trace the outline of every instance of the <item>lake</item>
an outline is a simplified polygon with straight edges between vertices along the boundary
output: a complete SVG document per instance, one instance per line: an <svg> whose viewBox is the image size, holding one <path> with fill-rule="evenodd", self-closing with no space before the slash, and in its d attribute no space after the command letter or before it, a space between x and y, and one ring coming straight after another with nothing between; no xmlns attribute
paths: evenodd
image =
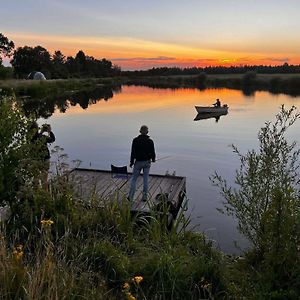
<svg viewBox="0 0 300 300"><path fill-rule="evenodd" d="M194 230L203 231L213 242L215 246L228 253L239 253L234 244L235 240L242 248L246 247L247 243L237 230L235 220L218 212L216 208L222 208L222 200L218 189L212 185L208 177L216 171L233 184L236 170L239 166L239 161L229 145L234 144L244 153L249 149L258 148L257 133L267 120L273 121L282 103L288 107L300 105L300 98L283 95L273 95L267 92L257 92L252 96L245 96L240 90L218 89L207 89L202 91L197 89L154 89L146 87L132 86L122 86L121 90L117 91L109 99L92 101L84 109L78 104L69 105L63 114L58 108L45 122L50 123L57 139L54 145L62 146L70 159L78 159L82 161L81 167L88 167L100 169L110 169L110 164L121 165L129 164L131 142L133 138L139 134L139 128L143 123L149 126L149 134L155 143L158 162L152 164L151 173L156 174L174 173L187 178L187 194L189 206L187 213L191 218L191 225L196 226ZM212 119L193 121L197 114L194 105L211 105L218 98L229 106L229 113L218 120ZM289 130L289 138L293 140L299 140L300 121ZM44 123L45 119L40 119L39 124Z"/></svg>

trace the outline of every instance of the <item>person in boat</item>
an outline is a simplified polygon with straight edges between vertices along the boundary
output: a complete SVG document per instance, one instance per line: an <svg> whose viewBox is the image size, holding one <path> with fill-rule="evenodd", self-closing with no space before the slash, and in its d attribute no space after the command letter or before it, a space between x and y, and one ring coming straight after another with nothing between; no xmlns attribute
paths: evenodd
<svg viewBox="0 0 300 300"><path fill-rule="evenodd" d="M212 105L215 107L219 107L217 108L221 107L221 103L219 99L216 99L216 102Z"/></svg>
<svg viewBox="0 0 300 300"><path fill-rule="evenodd" d="M42 183L46 188L47 190L48 173L50 165L50 152L48 148L48 144L54 142L55 140L55 136L53 132L52 133L51 125L49 124L43 124L39 132L39 128L37 122L33 122L30 129L32 134L31 142L33 145L33 152L34 158L41 162L41 166L40 170L41 174L41 179Z"/></svg>
<svg viewBox="0 0 300 300"><path fill-rule="evenodd" d="M128 196L128 200L133 200L135 192L137 179L139 176L142 169L143 171L143 195L142 200L147 202L148 187L149 173L151 165L151 162L155 162L156 156L154 144L153 140L149 137L148 132L148 128L146 125L142 125L140 129L140 135L134 138L132 142L131 151L130 163L130 167L133 167L133 174L131 180L130 188Z"/></svg>

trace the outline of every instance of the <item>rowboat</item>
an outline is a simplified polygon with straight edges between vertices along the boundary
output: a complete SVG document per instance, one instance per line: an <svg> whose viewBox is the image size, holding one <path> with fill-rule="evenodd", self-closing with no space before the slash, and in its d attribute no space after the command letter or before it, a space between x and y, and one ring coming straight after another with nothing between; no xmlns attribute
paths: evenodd
<svg viewBox="0 0 300 300"><path fill-rule="evenodd" d="M195 106L196 110L197 110L198 114L205 113L220 113L224 114L228 112L228 107L226 104L220 107L200 106Z"/></svg>
<svg viewBox="0 0 300 300"><path fill-rule="evenodd" d="M219 120L221 116L226 115L227 115L227 112L212 112L210 113L198 113L196 117L195 116L194 121L197 121L206 119L215 118L217 123L218 121Z"/></svg>

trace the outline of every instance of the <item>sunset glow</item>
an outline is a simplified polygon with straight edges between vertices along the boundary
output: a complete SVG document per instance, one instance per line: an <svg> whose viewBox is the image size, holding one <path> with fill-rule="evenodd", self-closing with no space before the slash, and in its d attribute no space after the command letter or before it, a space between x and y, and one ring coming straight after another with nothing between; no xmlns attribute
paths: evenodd
<svg viewBox="0 0 300 300"><path fill-rule="evenodd" d="M300 28L299 14L300 4L296 1L287 1L285 6L278 1L273 1L271 6L257 2L248 5L243 1L237 5L236 1L229 1L226 6L223 1L215 0L206 5L200 1L191 1L185 5L178 1L172 3L172 10L167 3L160 3L160 9L155 9L156 0L151 6L144 1L133 1L128 8L123 2L115 0L111 4L101 1L91 1L87 7L79 1L66 1L62 3L52 0L43 1L45 5L39 4L32 0L22 3L14 0L3 4L0 14L1 31L15 42L16 46L42 46L52 53L56 50L61 50L65 56L74 56L79 50L83 50L86 55L98 58L107 58L124 70L143 69L162 66L173 67L199 67L223 65L280 65L286 62L290 64L300 64L300 42L296 28ZM34 16L34 12L40 15L42 21L38 22ZM8 11L14 11L14 23L9 15ZM50 19L50 15L56 15L54 19ZM276 18L280 14L280 19Z"/></svg>
<svg viewBox="0 0 300 300"><path fill-rule="evenodd" d="M210 89L205 91L201 91L196 89L178 89L175 91L168 89L156 89L154 90L147 87L136 87L124 86L122 89L122 93L115 94L113 98L108 100L108 102L101 100L98 102L89 106L88 109L89 114L113 114L117 111L121 114L136 113L140 113L148 111L162 110L166 110L170 108L179 107L183 105L183 98L185 107L193 108L198 103L200 98L202 98L202 105L211 105L213 100L217 98L220 98L229 105L238 105L241 100L241 91L225 89ZM86 114L86 110L85 110L77 104L76 106L70 106L67 111L68 114ZM207 99L203 99L203 95L207 95ZM56 111L56 115L59 116L60 112Z"/></svg>

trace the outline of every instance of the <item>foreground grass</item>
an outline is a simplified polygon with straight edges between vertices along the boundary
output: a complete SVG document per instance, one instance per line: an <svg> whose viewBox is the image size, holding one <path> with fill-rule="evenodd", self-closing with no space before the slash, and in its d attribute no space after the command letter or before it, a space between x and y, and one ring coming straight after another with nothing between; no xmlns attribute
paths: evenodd
<svg viewBox="0 0 300 300"><path fill-rule="evenodd" d="M202 234L189 232L184 229L185 220L182 214L170 232L166 228L164 220L153 217L147 220L138 216L131 216L128 201L118 202L112 201L105 205L101 199L93 199L88 207L79 198L75 199L69 181L61 178L57 181L52 183L50 191L36 190L30 199L24 197L21 209L16 211L11 219L1 227L0 256L0 293L3 299L223 299L227 297L225 283L222 273L222 255L215 250ZM43 216L39 215L38 211L43 211Z"/></svg>
<svg viewBox="0 0 300 300"><path fill-rule="evenodd" d="M231 257L216 250L203 234L185 230L189 220L180 214L172 229L167 231L164 217L158 218L155 212L149 219L131 215L128 200L119 202L112 199L108 202L93 196L88 202L75 195L70 173L62 176L57 176L51 183L48 191L35 187L27 189L16 206L10 219L0 225L0 299L169 299L298 299L297 288L300 282L282 282L283 290L272 290L268 276L273 276L262 271L261 260L257 254L251 251L240 257Z"/></svg>
<svg viewBox="0 0 300 300"><path fill-rule="evenodd" d="M153 211L150 217L132 216L128 201L104 200L93 195L88 199L81 199L74 191L81 189L79 180L73 186L72 173L67 172L64 160L66 154L60 154L57 148L57 174L52 179L47 190L39 185L41 163L33 154L32 144L22 138L27 135L23 130L32 123L17 108L17 103L5 99L1 103L1 147L1 170L0 201L10 206L11 214L10 219L0 225L0 296L5 299L204 299L299 299L300 289L299 255L299 217L298 193L291 199L293 188L289 188L284 204L279 189L272 193L272 206L263 217L268 217L262 246L267 246L264 251L257 247L240 258L229 257L214 249L203 234L186 231L188 220L181 213L171 230L166 229L166 214L158 214ZM275 126L275 141L284 163L293 147L281 146ZM286 124L285 120L294 112L294 106L287 112L282 106L282 112L277 117L281 124ZM266 139L268 147L262 147L269 158L269 148L274 149L273 139ZM277 219L284 214L286 216L281 223L285 226L277 226ZM292 155L294 162L289 172L293 172L293 167L299 151ZM280 165L276 159L272 167ZM251 188L258 189L257 181ZM260 182L259 177L255 173L254 178Z"/></svg>

